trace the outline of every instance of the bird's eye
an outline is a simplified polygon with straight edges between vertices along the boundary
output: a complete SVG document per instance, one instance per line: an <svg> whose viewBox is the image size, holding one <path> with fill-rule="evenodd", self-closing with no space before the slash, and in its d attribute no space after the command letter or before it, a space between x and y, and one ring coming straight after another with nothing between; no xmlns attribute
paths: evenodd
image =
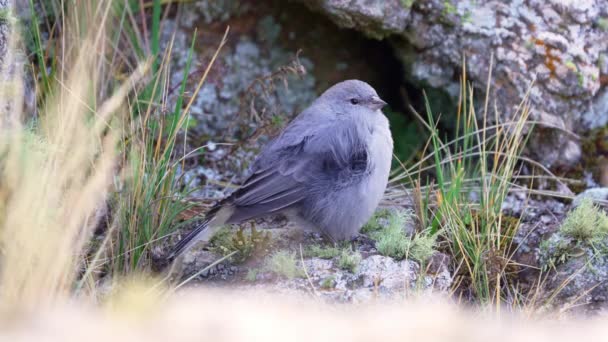
<svg viewBox="0 0 608 342"><path fill-rule="evenodd" d="M351 98L353 99L350 99L350 103L354 105L357 105L359 102L359 100L355 98Z"/></svg>

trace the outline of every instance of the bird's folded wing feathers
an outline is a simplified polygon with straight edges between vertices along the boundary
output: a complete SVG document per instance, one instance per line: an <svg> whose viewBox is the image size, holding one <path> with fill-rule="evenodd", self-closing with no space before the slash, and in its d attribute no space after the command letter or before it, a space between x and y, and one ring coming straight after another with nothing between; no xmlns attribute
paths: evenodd
<svg viewBox="0 0 608 342"><path fill-rule="evenodd" d="M292 136L285 137L281 136L271 144L269 149L263 152L254 163L252 176L231 197L232 203L238 207L256 207L260 210L267 213L281 210L302 200L310 189L311 181L318 185L326 181L328 186L338 186L354 181L368 169L368 158L366 146L359 139L353 126L346 123L332 127L327 127L331 132L318 131L317 134L304 135L296 139ZM285 132L290 135L290 129Z"/></svg>

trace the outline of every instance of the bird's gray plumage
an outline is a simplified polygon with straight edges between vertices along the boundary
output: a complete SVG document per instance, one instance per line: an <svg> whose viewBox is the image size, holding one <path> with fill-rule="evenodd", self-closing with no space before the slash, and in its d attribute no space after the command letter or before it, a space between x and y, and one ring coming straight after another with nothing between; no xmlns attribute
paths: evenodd
<svg viewBox="0 0 608 342"><path fill-rule="evenodd" d="M387 119L380 110L386 103L379 98L375 90L364 81L350 80L336 84L326 91L285 128L283 132L263 149L251 167L252 174L239 189L218 204L208 213L206 221L178 243L168 258L173 258L198 240L208 240L215 231L224 224L237 223L272 214L283 213L304 227L316 229L335 240L343 240L353 237L374 212L386 188L391 163L393 144Z"/></svg>

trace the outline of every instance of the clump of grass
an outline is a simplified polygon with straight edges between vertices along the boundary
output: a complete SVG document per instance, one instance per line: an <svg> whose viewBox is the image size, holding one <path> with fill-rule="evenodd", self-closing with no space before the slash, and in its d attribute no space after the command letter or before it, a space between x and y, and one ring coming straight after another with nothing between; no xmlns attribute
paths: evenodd
<svg viewBox="0 0 608 342"><path fill-rule="evenodd" d="M361 254L357 251L352 251L349 249L343 249L340 254L338 261L338 268L345 270L355 274L362 259Z"/></svg>
<svg viewBox="0 0 608 342"><path fill-rule="evenodd" d="M298 265L296 254L295 252L290 252L283 250L276 252L267 258L265 268L270 271L278 275L286 278L291 279L304 276L303 271Z"/></svg>
<svg viewBox="0 0 608 342"><path fill-rule="evenodd" d="M405 234L404 227L412 218L411 213L403 211L391 213L388 219L388 224L380 229L372 233L371 236L376 242L376 247L380 254L400 260L405 258L410 246L410 238Z"/></svg>
<svg viewBox="0 0 608 342"><path fill-rule="evenodd" d="M148 84L131 99L129 125L133 129L125 133L126 138L122 147L126 166L122 172L125 176L121 185L125 190L115 193L112 200L113 211L118 219L119 228L114 235L113 247L109 254L113 260L112 271L119 273L125 273L135 270L147 268L151 260L151 252L154 242L167 236L179 223L181 214L194 205L184 200L189 194L188 187L183 187L179 180L178 171L184 167L183 161L188 155L185 149L179 152L176 147L179 139L185 141L190 121L190 109L214 62L226 40L225 35L191 94L186 91L186 85L190 75L195 36L192 39L174 105L168 108L170 93L172 41L163 52L159 50L160 33L159 24L161 16L159 0L153 0L152 29L150 33L150 51L137 51L151 59L153 76ZM137 42L131 41L142 36L142 32L137 32L137 25L134 21L123 34L135 47ZM115 10L123 14L129 11L129 3L116 3Z"/></svg>
<svg viewBox="0 0 608 342"><path fill-rule="evenodd" d="M595 205L591 199L585 198L580 204L580 205L568 214L561 226L559 230L563 235L582 242L591 244L603 241L608 235L608 216L602 209Z"/></svg>
<svg viewBox="0 0 608 342"><path fill-rule="evenodd" d="M339 248L332 246L328 246L324 247L317 244L314 244L305 249L304 253L304 257L314 257L324 259L332 259L340 254L341 252Z"/></svg>
<svg viewBox="0 0 608 342"><path fill-rule="evenodd" d="M413 165L393 177L393 182L398 181L409 183L413 191L403 195L413 197L418 226L424 229L428 226L431 237L437 235L447 247L446 252L454 256L454 264L464 269L466 289L461 287L482 303L494 302L501 303L516 283L504 284L514 278L506 273L506 269L514 263L509 262L514 252L513 239L520 224L506 224L502 209L503 202L510 190L519 165L522 161L544 170L543 166L531 160L520 157L530 131L528 121L530 112L528 91L514 113L509 114L511 121L488 125L492 108L490 101L491 88L487 88L481 115L476 111L481 107L475 101L472 87L466 80L466 64L463 60L460 95L456 112L455 139L445 143L437 127L436 116L431 110L429 101L425 98L426 110L426 120L413 110L430 132L429 148L431 152ZM434 182L422 187L421 179L423 174L432 173ZM490 63L487 85L492 85L492 63ZM494 109L495 122L501 121ZM472 191L477 199L471 202ZM412 178L417 173L418 179Z"/></svg>
<svg viewBox="0 0 608 342"><path fill-rule="evenodd" d="M120 141L125 98L147 70L146 63L127 75L125 83L109 90L102 87L106 56L99 42L105 42L107 38L104 28L107 23L102 14L110 4L106 1L92 7L87 1L80 6L73 6L67 11L71 14L62 21L62 37L65 44L58 50L52 78L47 78L48 84L37 85L36 90L47 92L38 96L42 101L37 122L24 124L17 112L6 127L0 119L0 241L2 252L2 264L0 276L2 287L1 301L4 309L16 308L27 310L53 304L59 299L69 297L85 288L94 297L96 283L95 272L102 255L91 250L90 240L101 218L104 206L110 194L114 173L119 163L118 145ZM14 89L0 92L0 101L3 105L24 99L19 74ZM4 64L11 60L16 39L13 33L7 55L2 57ZM2 74L10 69L2 66ZM108 237L101 243L107 245Z"/></svg>

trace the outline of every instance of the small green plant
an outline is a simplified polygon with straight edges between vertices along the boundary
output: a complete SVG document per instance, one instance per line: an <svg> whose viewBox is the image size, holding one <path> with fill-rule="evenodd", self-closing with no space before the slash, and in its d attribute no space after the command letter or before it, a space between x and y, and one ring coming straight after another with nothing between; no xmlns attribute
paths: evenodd
<svg viewBox="0 0 608 342"><path fill-rule="evenodd" d="M324 289L333 289L336 285L335 276L332 275L325 278L321 281L320 286Z"/></svg>
<svg viewBox="0 0 608 342"><path fill-rule="evenodd" d="M473 21L472 17L472 13L470 10L466 10L464 14L461 19L463 24L465 24L472 23Z"/></svg>
<svg viewBox="0 0 608 342"><path fill-rule="evenodd" d="M443 14L447 16L448 15L455 14L457 11L457 9L454 4L452 4L449 0L445 0L444 3Z"/></svg>
<svg viewBox="0 0 608 342"><path fill-rule="evenodd" d="M280 276L290 279L303 276L303 270L298 266L295 252L290 252L284 250L273 253L267 260L265 266L267 270L272 272Z"/></svg>
<svg viewBox="0 0 608 342"><path fill-rule="evenodd" d="M380 254L397 259L404 259L406 256L410 246L410 238L405 233L404 228L405 226L411 218L411 212L393 212L388 219L388 225L375 232L372 232L370 236L376 241L376 246Z"/></svg>
<svg viewBox="0 0 608 342"><path fill-rule="evenodd" d="M608 18L604 17L598 19L597 23L598 23L599 28L603 30L604 31L608 31Z"/></svg>
<svg viewBox="0 0 608 342"><path fill-rule="evenodd" d="M387 220L387 224L383 226L375 220L369 226L374 228L370 233L370 237L376 241L376 246L380 254L400 260L406 258L410 258L419 262L424 262L430 258L434 252L438 233L431 233L430 229L425 230L416 234L412 237L407 236L404 230L404 227L412 224L413 214L411 211L390 212Z"/></svg>
<svg viewBox="0 0 608 342"><path fill-rule="evenodd" d="M260 271L256 268L252 268L248 270L246 276L245 275L245 280L249 282L254 282L257 280L257 276L259 272Z"/></svg>
<svg viewBox="0 0 608 342"><path fill-rule="evenodd" d="M304 252L304 257L315 257L323 259L332 259L340 254L340 249L336 247L323 247L319 245L315 244L308 247Z"/></svg>
<svg viewBox="0 0 608 342"><path fill-rule="evenodd" d="M338 267L341 269L346 270L352 273L355 273L362 259L361 254L357 251L352 251L349 249L343 249L340 254L338 261Z"/></svg>
<svg viewBox="0 0 608 342"><path fill-rule="evenodd" d="M559 265L564 263L573 256L573 249L574 247L571 239L565 238L559 234L556 234L549 239L542 241L539 247L539 263L543 272L554 269Z"/></svg>
<svg viewBox="0 0 608 342"><path fill-rule="evenodd" d="M600 242L608 236L608 217L604 211L595 205L591 199L587 198L581 202L579 206L568 214L561 226L559 230L563 235L582 242L591 244Z"/></svg>
<svg viewBox="0 0 608 342"><path fill-rule="evenodd" d="M231 258L238 263L243 262L252 256L262 256L268 253L271 243L271 237L269 232L265 231L257 231L252 225L250 232L246 233L244 228L240 228L233 233L230 227L224 227L213 236L210 242L213 247L212 249L222 253L223 255L227 255L235 251L239 252Z"/></svg>
<svg viewBox="0 0 608 342"><path fill-rule="evenodd" d="M401 0L401 4L404 8L409 9L412 7L415 1L416 0Z"/></svg>
<svg viewBox="0 0 608 342"><path fill-rule="evenodd" d="M436 244L437 234L430 234L428 230L416 234L411 241L409 251L407 257L422 263L426 262L434 253Z"/></svg>

